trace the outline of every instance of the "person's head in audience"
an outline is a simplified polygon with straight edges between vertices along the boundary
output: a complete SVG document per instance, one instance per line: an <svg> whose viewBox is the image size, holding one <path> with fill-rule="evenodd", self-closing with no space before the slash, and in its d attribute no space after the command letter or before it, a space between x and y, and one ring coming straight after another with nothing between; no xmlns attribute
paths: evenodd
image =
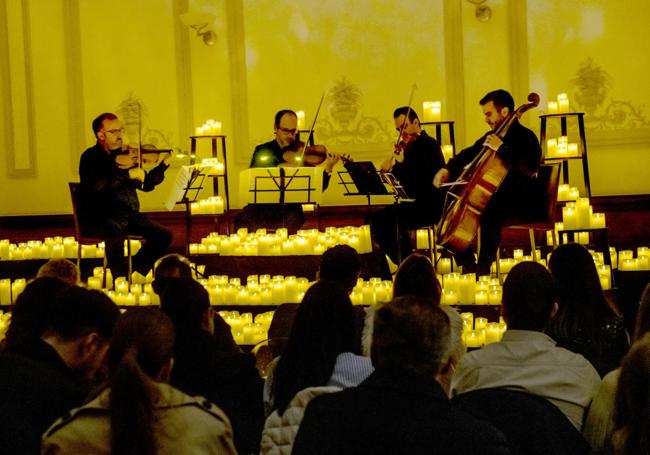
<svg viewBox="0 0 650 455"><path fill-rule="evenodd" d="M192 278L191 262L185 257L176 253L163 256L154 264L154 279L152 283L152 288L159 296L162 295L167 284L172 280L180 278Z"/></svg>
<svg viewBox="0 0 650 455"><path fill-rule="evenodd" d="M450 332L449 319L445 312L437 305L432 305L429 299L411 295L404 295L384 304L375 311L371 354L372 362L375 368L406 369L431 377L437 377L445 372L449 368L450 348Z"/></svg>
<svg viewBox="0 0 650 455"><path fill-rule="evenodd" d="M29 282L23 291L17 298L12 310L12 315L5 339L5 348L10 350L14 347L30 340L37 339L42 336L51 317L53 302L58 295L70 287L68 283L58 278L42 277Z"/></svg>
<svg viewBox="0 0 650 455"><path fill-rule="evenodd" d="M214 313L210 305L209 293L201 284L191 278L180 278L169 281L161 297L161 308L170 318L174 324L179 338L194 335L201 331L210 332L221 350L230 351L237 350L229 326L218 313Z"/></svg>
<svg viewBox="0 0 650 455"><path fill-rule="evenodd" d="M608 317L611 317L614 313L608 304L603 292L593 257L585 247L577 243L562 244L552 252L549 262L549 269L556 283L558 310L551 324L551 333L561 339L571 339L577 336L578 332L585 336L591 337Z"/></svg>
<svg viewBox="0 0 650 455"><path fill-rule="evenodd" d="M61 258L57 259L50 259L40 267L37 273L37 278L44 277L51 277L60 279L72 285L77 285L80 281L80 271L76 264L67 259Z"/></svg>
<svg viewBox="0 0 650 455"><path fill-rule="evenodd" d="M420 254L415 253L408 256L400 265L396 273L393 286L393 298L405 295L416 295L431 298L434 304L439 304L442 290L440 283L437 278L435 270L431 262L427 257Z"/></svg>
<svg viewBox="0 0 650 455"><path fill-rule="evenodd" d="M348 293L352 292L360 273L361 267L361 262L358 254L356 250L348 245L337 245L329 248L323 253L318 275L319 279L324 280L328 280L340 282L348 291Z"/></svg>
<svg viewBox="0 0 650 455"><path fill-rule="evenodd" d="M107 362L111 373L110 380L111 441L112 453L146 454L155 453L154 423L152 414L156 399L154 382L168 382L173 364L174 327L169 317L157 308L135 308L129 310L118 319L112 338Z"/></svg>
<svg viewBox="0 0 650 455"><path fill-rule="evenodd" d="M543 331L545 327L557 308L554 280L549 271L541 264L534 262L521 262L513 267L508 274L503 286L502 303L502 313L509 330Z"/></svg>
<svg viewBox="0 0 650 455"><path fill-rule="evenodd" d="M644 336L645 334L650 333L650 283L645 288L642 294L640 301L636 319L636 323L634 333L634 340L637 340Z"/></svg>
<svg viewBox="0 0 650 455"><path fill-rule="evenodd" d="M109 341L116 321L119 315L119 310L109 297L99 291L73 286L59 294L53 303L49 321L41 338L55 349L65 363L81 380L92 381L96 379L96 375L103 365L109 345Z"/></svg>
<svg viewBox="0 0 650 455"><path fill-rule="evenodd" d="M274 371L271 389L273 404L272 408L283 414L294 395L305 388L326 385L332 374L336 359L339 354L346 352L359 353L359 341L355 331L355 313L347 291L339 282L320 280L308 289L298 309L287 344Z"/></svg>
<svg viewBox="0 0 650 455"><path fill-rule="evenodd" d="M646 334L640 340L636 341L623 359L617 389L614 408L614 428L611 439L612 453L616 455L650 454L650 334Z"/></svg>

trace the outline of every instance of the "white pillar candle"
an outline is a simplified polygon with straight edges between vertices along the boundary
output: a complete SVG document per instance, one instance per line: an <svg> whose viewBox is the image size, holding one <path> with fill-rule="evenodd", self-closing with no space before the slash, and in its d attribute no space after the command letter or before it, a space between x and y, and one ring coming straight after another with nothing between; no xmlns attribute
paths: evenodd
<svg viewBox="0 0 650 455"><path fill-rule="evenodd" d="M563 225L566 230L573 230L577 228L577 218L576 209L570 206L566 206L562 208L562 215Z"/></svg>
<svg viewBox="0 0 650 455"><path fill-rule="evenodd" d="M87 286L90 289L94 289L101 290L102 288L102 277L92 276L93 277L88 277Z"/></svg>
<svg viewBox="0 0 650 455"><path fill-rule="evenodd" d="M502 295L502 291L500 290L491 290L489 293L488 299L488 303L491 305L500 305L501 303Z"/></svg>
<svg viewBox="0 0 650 455"><path fill-rule="evenodd" d="M556 101L548 101L547 104L547 113L550 114L557 114L558 112L558 102Z"/></svg>
<svg viewBox="0 0 650 455"><path fill-rule="evenodd" d="M467 341L465 343L468 348L479 348L485 344L485 330L472 330L466 334L465 340Z"/></svg>
<svg viewBox="0 0 650 455"><path fill-rule="evenodd" d="M492 322L488 323L485 329L485 343L488 344L492 343L499 342L501 338L501 331L498 323Z"/></svg>
<svg viewBox="0 0 650 455"><path fill-rule="evenodd" d="M487 291L483 290L481 290L475 293L475 304L478 305L487 305L489 302L489 297Z"/></svg>
<svg viewBox="0 0 650 455"><path fill-rule="evenodd" d="M425 122L437 122L441 120L441 101L424 101L423 104L423 118Z"/></svg>
<svg viewBox="0 0 650 455"><path fill-rule="evenodd" d="M454 150L453 145L449 144L446 144L442 146L443 157L445 162L448 162L453 156Z"/></svg>
<svg viewBox="0 0 650 455"><path fill-rule="evenodd" d="M604 213L592 213L591 216L590 223L590 227L593 229L604 229L606 226L606 218Z"/></svg>
<svg viewBox="0 0 650 455"><path fill-rule="evenodd" d="M475 330L481 330L486 328L488 322L487 318L482 317L478 317L474 319L474 326Z"/></svg>
<svg viewBox="0 0 650 455"><path fill-rule="evenodd" d="M15 302L18 296L22 293L25 288L26 284L26 279L22 278L14 280L11 284L11 293L12 303L16 303Z"/></svg>
<svg viewBox="0 0 650 455"><path fill-rule="evenodd" d="M11 305L12 301L11 296L11 279L0 279L0 305L6 306L7 305Z"/></svg>
<svg viewBox="0 0 650 455"><path fill-rule="evenodd" d="M475 274L466 274L461 276L459 292L459 300L460 304L473 304L475 295Z"/></svg>
<svg viewBox="0 0 650 455"><path fill-rule="evenodd" d="M450 305L454 305L458 303L458 293L452 290L444 290L443 293L442 300L443 304Z"/></svg>
<svg viewBox="0 0 650 455"><path fill-rule="evenodd" d="M588 198L579 198L576 202L576 221L578 229L589 228L590 224L591 208Z"/></svg>
<svg viewBox="0 0 650 455"><path fill-rule="evenodd" d="M557 139L553 138L547 140L547 143L546 158L555 158L557 155L558 143Z"/></svg>
<svg viewBox="0 0 650 455"><path fill-rule="evenodd" d="M568 113L570 109L569 104L568 95L567 97L566 93L562 93L558 95L558 112L561 113Z"/></svg>

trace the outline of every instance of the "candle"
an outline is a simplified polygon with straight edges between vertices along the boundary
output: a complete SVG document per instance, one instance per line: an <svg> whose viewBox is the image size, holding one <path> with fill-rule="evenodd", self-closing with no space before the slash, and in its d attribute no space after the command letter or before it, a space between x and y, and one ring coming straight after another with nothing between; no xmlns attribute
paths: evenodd
<svg viewBox="0 0 650 455"><path fill-rule="evenodd" d="M9 305L12 303L11 296L11 279L0 279L0 305Z"/></svg>
<svg viewBox="0 0 650 455"><path fill-rule="evenodd" d="M468 348L478 348L485 344L485 330L472 330L466 334L465 343Z"/></svg>
<svg viewBox="0 0 650 455"><path fill-rule="evenodd" d="M430 247L429 240L429 236L434 234L429 234L429 228L425 229L417 229L416 234L416 249L429 249Z"/></svg>
<svg viewBox="0 0 650 455"><path fill-rule="evenodd" d="M576 209L571 206L566 206L562 208L562 213L563 225L566 230L573 230L577 228L577 218Z"/></svg>
<svg viewBox="0 0 650 455"><path fill-rule="evenodd" d="M475 274L466 274L461 276L459 291L459 300L461 304L470 304L474 303L475 289Z"/></svg>
<svg viewBox="0 0 650 455"><path fill-rule="evenodd" d="M557 114L558 112L558 105L557 101L548 101L547 104L547 108L548 114Z"/></svg>
<svg viewBox="0 0 650 455"><path fill-rule="evenodd" d="M521 261L523 258L524 254L523 249L515 249L513 252L513 258L518 261Z"/></svg>
<svg viewBox="0 0 650 455"><path fill-rule="evenodd" d="M570 186L567 184L560 184L558 188L558 192L557 201L562 202L570 200Z"/></svg>
<svg viewBox="0 0 650 455"><path fill-rule="evenodd" d="M547 142L547 148L546 157L549 158L555 158L557 155L558 142L557 139L553 138L554 139L548 139Z"/></svg>
<svg viewBox="0 0 650 455"><path fill-rule="evenodd" d="M454 150L453 145L449 144L446 144L442 146L442 150L445 163L449 161L453 156Z"/></svg>
<svg viewBox="0 0 650 455"><path fill-rule="evenodd" d="M479 317L478 317L474 319L474 326L475 330L481 330L486 328L488 322L487 318Z"/></svg>
<svg viewBox="0 0 650 455"><path fill-rule="evenodd" d="M591 216L590 223L590 227L593 229L603 229L606 227L605 214L603 213L592 213Z"/></svg>
<svg viewBox="0 0 650 455"><path fill-rule="evenodd" d="M501 330L498 323L492 322L487 324L485 331L485 343L488 344L500 341L501 337Z"/></svg>
<svg viewBox="0 0 650 455"><path fill-rule="evenodd" d="M423 117L425 122L439 122L441 119L441 101L424 101L423 104Z"/></svg>
<svg viewBox="0 0 650 455"><path fill-rule="evenodd" d="M449 258L441 258L438 262L437 266L438 272L441 276L445 274L447 274L451 273L451 259Z"/></svg>
<svg viewBox="0 0 650 455"><path fill-rule="evenodd" d="M102 288L102 277L94 276L90 277L88 277L87 285L89 289L94 289L101 290Z"/></svg>
<svg viewBox="0 0 650 455"><path fill-rule="evenodd" d="M14 280L11 284L11 295L12 303L16 303L15 302L17 298L23 291L26 285L26 279L22 278Z"/></svg>
<svg viewBox="0 0 650 455"><path fill-rule="evenodd" d="M501 303L502 295L502 291L500 290L491 290L489 293L488 299L488 303L491 305L500 305Z"/></svg>
<svg viewBox="0 0 650 455"><path fill-rule="evenodd" d="M567 155L573 157L579 156L578 155L578 144L576 143L569 143L567 149Z"/></svg>
<svg viewBox="0 0 650 455"><path fill-rule="evenodd" d="M443 293L442 299L442 303L448 305L454 305L458 303L458 295L455 291L449 290L444 290Z"/></svg>
<svg viewBox="0 0 650 455"><path fill-rule="evenodd" d="M478 305L487 305L489 302L489 298L488 294L485 290L481 290L475 293L475 304Z"/></svg>
<svg viewBox="0 0 650 455"><path fill-rule="evenodd" d="M591 208L588 198L579 198L576 202L576 221L578 229L584 228L588 228L590 226Z"/></svg>
<svg viewBox="0 0 650 455"><path fill-rule="evenodd" d="M297 121L297 126L298 130L301 130L305 129L305 112L302 110L298 110L300 111L296 111Z"/></svg>
<svg viewBox="0 0 650 455"><path fill-rule="evenodd" d="M558 112L561 113L568 113L569 111L569 101L566 93L562 93L558 95Z"/></svg>

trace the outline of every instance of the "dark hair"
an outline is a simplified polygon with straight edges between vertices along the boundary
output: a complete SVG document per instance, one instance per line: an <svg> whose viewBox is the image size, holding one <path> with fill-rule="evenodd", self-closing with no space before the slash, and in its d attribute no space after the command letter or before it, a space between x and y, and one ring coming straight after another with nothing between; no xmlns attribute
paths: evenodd
<svg viewBox="0 0 650 455"><path fill-rule="evenodd" d="M116 114L106 112L108 113L103 113L101 114L93 120L92 124L92 128L95 135L95 137L97 137L97 133L101 130L102 124L105 120L115 120L119 118L115 115Z"/></svg>
<svg viewBox="0 0 650 455"><path fill-rule="evenodd" d="M192 278L192 272L189 259L179 254L172 253L164 256L157 260L154 266L154 280L152 284L153 290L159 295L161 296L169 282L175 279L182 278Z"/></svg>
<svg viewBox="0 0 650 455"><path fill-rule="evenodd" d="M37 273L37 278L44 277L51 277L60 279L72 285L77 285L80 280L80 271L77 265L68 259L61 258L59 259L50 259L40 267Z"/></svg>
<svg viewBox="0 0 650 455"><path fill-rule="evenodd" d="M482 106L492 101L494 105L497 109L501 109L505 107L509 108L510 112L514 112L514 100L511 94L505 90L501 89L497 89L488 93L480 100L479 104Z"/></svg>
<svg viewBox="0 0 650 455"><path fill-rule="evenodd" d="M326 385L331 376L337 356L342 352L359 352L359 341L355 335L355 313L346 289L338 282L322 280L315 283L308 289L298 309L286 347L273 373L272 389L273 407L283 414L294 395L305 388Z"/></svg>
<svg viewBox="0 0 650 455"><path fill-rule="evenodd" d="M7 350L26 340L41 337L45 331L52 314L53 301L64 291L70 288L69 284L57 278L49 277L41 277L28 283L22 293L18 296L12 309L11 321L6 334L5 342Z"/></svg>
<svg viewBox="0 0 650 455"><path fill-rule="evenodd" d="M612 452L616 455L633 455L650 453L650 333L645 336L635 343L623 359L615 398L613 418L613 430L611 438Z"/></svg>
<svg viewBox="0 0 650 455"><path fill-rule="evenodd" d="M109 368L112 373L110 383L111 453L115 454L152 455L157 454L154 434L153 415L154 404L158 398L156 391L152 384L156 377L173 355L174 337L174 328L170 319L157 308L132 308L120 317L116 325L108 353Z"/></svg>
<svg viewBox="0 0 650 455"><path fill-rule="evenodd" d="M279 127L281 119L285 114L289 114L297 118L297 113L292 110L288 109L284 109L279 111L275 114L274 125L277 127Z"/></svg>
<svg viewBox="0 0 650 455"><path fill-rule="evenodd" d="M170 282L166 287L161 297L161 309L170 317L178 333L191 333L201 330L203 318L205 313L210 307L209 295L206 289L202 285L191 278L179 278Z"/></svg>
<svg viewBox="0 0 650 455"><path fill-rule="evenodd" d="M100 291L87 289L82 287L72 286L60 293L53 303L49 322L46 327L45 333L51 332L64 339L74 339L90 332L96 332L106 339L110 338L116 321L120 313L118 308L108 296Z"/></svg>
<svg viewBox="0 0 650 455"><path fill-rule="evenodd" d="M450 323L447 315L438 305L432 305L430 299L412 295L405 295L394 299L378 308L375 313L371 354L374 366L405 369L410 369L426 375L435 375L442 369L450 354Z"/></svg>
<svg viewBox="0 0 650 455"><path fill-rule="evenodd" d="M634 334L634 340L637 340L644 336L645 334L650 333L650 283L645 288L643 292L641 297L637 314L635 327Z"/></svg>
<svg viewBox="0 0 650 455"><path fill-rule="evenodd" d="M609 306L603 292L596 267L592 256L584 246L576 243L562 244L552 252L549 262L549 268L555 281L557 293L558 311L555 317L550 321L547 331L555 340L575 340L579 334L591 343L599 344L600 328L607 319L616 315Z"/></svg>
<svg viewBox="0 0 650 455"><path fill-rule="evenodd" d="M417 113L413 108L409 108L408 106L404 106L398 108L394 110L393 115L394 119L398 118L399 116L404 115L406 116L408 111L408 118L412 123L415 119L419 120Z"/></svg>
<svg viewBox="0 0 650 455"><path fill-rule="evenodd" d="M350 292L354 288L361 269L361 262L358 254L356 250L348 245L337 245L327 249L322 256L319 271L319 279L335 281L341 283Z"/></svg>
<svg viewBox="0 0 650 455"><path fill-rule="evenodd" d="M399 297L405 295L415 295L428 298L430 303L439 304L442 291L440 283L437 279L435 270L431 262L427 257L417 253L408 256L400 265L396 273L393 286L393 298Z"/></svg>
<svg viewBox="0 0 650 455"><path fill-rule="evenodd" d="M502 305L505 319L509 329L514 329L538 331L542 331L549 321L555 300L555 286L553 278L548 270L540 264L535 262L521 262L513 267L507 276L503 286Z"/></svg>

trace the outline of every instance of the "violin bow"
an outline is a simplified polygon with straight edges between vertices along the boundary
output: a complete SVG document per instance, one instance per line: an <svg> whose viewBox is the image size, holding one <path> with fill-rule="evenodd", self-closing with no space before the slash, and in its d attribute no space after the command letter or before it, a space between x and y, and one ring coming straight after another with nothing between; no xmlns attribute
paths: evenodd
<svg viewBox="0 0 650 455"><path fill-rule="evenodd" d="M415 82L412 86L409 99L407 106L407 112L404 121L401 126L399 132L395 147L398 147L405 128L406 123L409 117L411 110L411 106L416 86Z"/></svg>
<svg viewBox="0 0 650 455"><path fill-rule="evenodd" d="M325 92L323 92L320 99L318 106L311 125L307 139L304 143L303 148L300 155L300 159L301 163L304 156L305 152L308 146L309 141L313 134L314 128L325 96Z"/></svg>

